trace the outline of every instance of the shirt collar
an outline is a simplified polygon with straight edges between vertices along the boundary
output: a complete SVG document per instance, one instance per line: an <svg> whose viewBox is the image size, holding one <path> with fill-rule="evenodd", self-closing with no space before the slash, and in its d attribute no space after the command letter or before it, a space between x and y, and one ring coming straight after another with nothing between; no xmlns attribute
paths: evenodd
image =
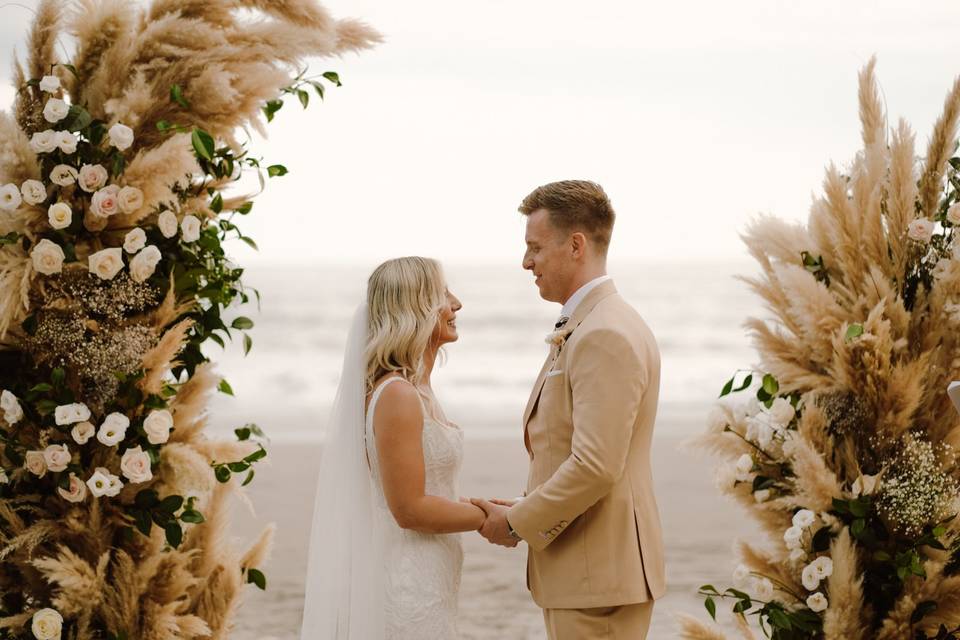
<svg viewBox="0 0 960 640"><path fill-rule="evenodd" d="M563 305L561 312L561 317L571 317L582 300L597 286L611 279L610 275L605 275L594 279L581 286Z"/></svg>

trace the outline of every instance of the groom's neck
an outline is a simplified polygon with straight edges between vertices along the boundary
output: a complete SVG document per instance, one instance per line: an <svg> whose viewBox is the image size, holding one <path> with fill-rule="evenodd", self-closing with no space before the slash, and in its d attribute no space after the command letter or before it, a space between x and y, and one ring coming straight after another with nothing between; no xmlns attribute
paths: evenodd
<svg viewBox="0 0 960 640"><path fill-rule="evenodd" d="M594 279L607 275L606 264L604 263L589 265L584 265L574 276L571 280L561 304L565 304L580 288Z"/></svg>

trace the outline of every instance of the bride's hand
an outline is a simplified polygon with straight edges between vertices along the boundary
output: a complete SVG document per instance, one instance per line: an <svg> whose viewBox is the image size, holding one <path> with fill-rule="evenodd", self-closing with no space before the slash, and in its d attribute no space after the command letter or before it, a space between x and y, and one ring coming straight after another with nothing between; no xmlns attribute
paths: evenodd
<svg viewBox="0 0 960 640"><path fill-rule="evenodd" d="M506 500L502 499L492 499L489 501L494 504L507 507L511 507L518 503L517 499Z"/></svg>

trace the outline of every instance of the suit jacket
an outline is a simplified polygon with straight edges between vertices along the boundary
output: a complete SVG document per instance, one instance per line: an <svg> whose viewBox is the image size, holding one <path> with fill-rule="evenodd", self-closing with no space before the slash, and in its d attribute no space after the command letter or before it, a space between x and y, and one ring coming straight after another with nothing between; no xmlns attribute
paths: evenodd
<svg viewBox="0 0 960 640"><path fill-rule="evenodd" d="M653 490L650 451L659 393L660 360L655 338L641 317L618 293L612 281L597 285L581 302L564 328L571 332L563 345L554 345L534 387L524 415L525 441L531 462L526 497L509 510L508 519L515 531L528 543L528 585L537 604L543 608L590 608L638 603L661 597L665 592L664 557L660 520Z"/></svg>

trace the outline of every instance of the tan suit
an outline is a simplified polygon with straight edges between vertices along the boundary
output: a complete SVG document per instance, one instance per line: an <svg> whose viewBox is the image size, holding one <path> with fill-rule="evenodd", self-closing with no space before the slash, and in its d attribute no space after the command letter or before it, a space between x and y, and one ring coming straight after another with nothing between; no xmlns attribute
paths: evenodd
<svg viewBox="0 0 960 640"><path fill-rule="evenodd" d="M650 451L659 392L660 358L654 337L638 313L621 298L612 282L605 281L591 290L575 309L565 328L571 332L563 346L553 346L535 385L524 415L525 440L531 461L526 497L507 512L510 524L528 544L528 585L537 604L544 609L550 638L645 638L653 600L665 594L664 558L660 520L653 490Z"/></svg>

